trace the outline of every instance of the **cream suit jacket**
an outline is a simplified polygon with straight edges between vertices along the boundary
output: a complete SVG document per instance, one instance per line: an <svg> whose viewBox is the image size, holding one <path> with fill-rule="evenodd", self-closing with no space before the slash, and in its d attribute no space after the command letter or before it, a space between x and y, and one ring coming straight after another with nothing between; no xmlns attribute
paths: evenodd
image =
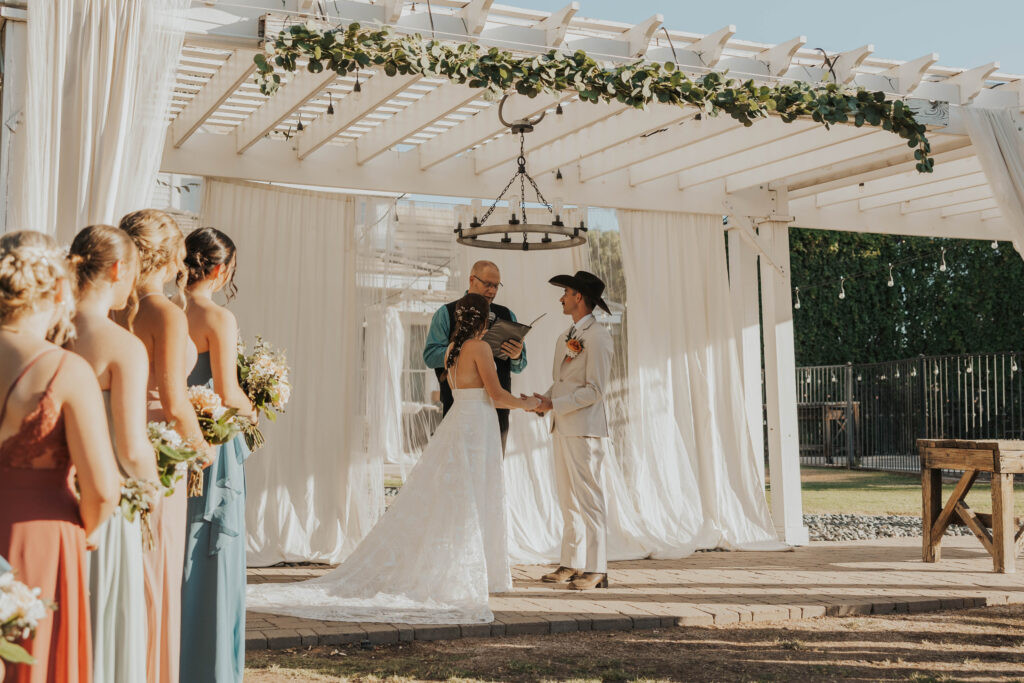
<svg viewBox="0 0 1024 683"><path fill-rule="evenodd" d="M582 437L605 437L609 435L604 399L610 376L611 365L614 354L613 341L608 331L589 314L576 325L576 335L583 343L583 351L575 358L568 361L565 338L571 328L567 328L556 343L553 370L554 383L546 394L552 401L552 432L563 436Z"/></svg>

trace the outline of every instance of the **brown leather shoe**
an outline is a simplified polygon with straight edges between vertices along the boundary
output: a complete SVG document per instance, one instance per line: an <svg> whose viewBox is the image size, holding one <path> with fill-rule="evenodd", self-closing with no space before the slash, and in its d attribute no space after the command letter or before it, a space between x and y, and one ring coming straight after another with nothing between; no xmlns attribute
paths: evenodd
<svg viewBox="0 0 1024 683"><path fill-rule="evenodd" d="M584 573L579 576L570 582L569 587L574 590L587 590L597 588L607 588L608 584L607 573Z"/></svg>
<svg viewBox="0 0 1024 683"><path fill-rule="evenodd" d="M543 582L556 583L565 583L570 581L576 577L582 575L582 572L578 570L563 566L561 566L553 572L543 575L541 579Z"/></svg>

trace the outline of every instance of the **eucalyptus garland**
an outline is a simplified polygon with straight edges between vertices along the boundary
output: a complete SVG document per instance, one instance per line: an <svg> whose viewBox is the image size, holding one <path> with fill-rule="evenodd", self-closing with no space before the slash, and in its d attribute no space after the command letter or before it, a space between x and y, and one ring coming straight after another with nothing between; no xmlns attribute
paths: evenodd
<svg viewBox="0 0 1024 683"><path fill-rule="evenodd" d="M748 127L758 119L777 116L787 123L807 117L826 126L848 123L880 127L905 139L914 152L918 172L931 172L934 165L924 125L917 122L911 110L902 100L887 100L884 93L842 87L834 83L807 84L799 81L769 86L727 78L727 73L711 72L693 79L670 62L660 63L641 60L621 65L601 65L580 49L570 54L553 50L540 56L520 56L505 50L468 43L449 44L415 35L395 35L385 28L364 29L357 23L325 30L312 23L293 24L273 41L273 61L260 52L254 57L257 81L263 94L274 94L281 82L277 69L295 73L300 58L308 58L307 69L314 74L328 69L343 76L376 66L389 76L419 74L487 90L493 100L510 91L531 97L575 91L584 102L615 101L640 109L651 103L694 106L710 117L724 113Z"/></svg>

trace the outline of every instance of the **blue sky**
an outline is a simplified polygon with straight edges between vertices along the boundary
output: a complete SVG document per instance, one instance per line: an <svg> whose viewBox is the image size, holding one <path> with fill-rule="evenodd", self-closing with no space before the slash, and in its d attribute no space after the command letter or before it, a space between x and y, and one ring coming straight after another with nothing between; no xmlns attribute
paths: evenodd
<svg viewBox="0 0 1024 683"><path fill-rule="evenodd" d="M651 0L578 0L581 7L578 15L625 22L639 22L656 13L662 13L668 28L698 33L708 33L730 24L736 25L737 38L770 43L776 43L801 35L808 37L807 46L840 51L872 43L878 57L906 60L932 52L939 52L941 66L972 67L998 60L1003 72L1024 74L1024 0L921 0L842 2L831 0ZM506 4L549 11L563 7L570 0L501 0Z"/></svg>

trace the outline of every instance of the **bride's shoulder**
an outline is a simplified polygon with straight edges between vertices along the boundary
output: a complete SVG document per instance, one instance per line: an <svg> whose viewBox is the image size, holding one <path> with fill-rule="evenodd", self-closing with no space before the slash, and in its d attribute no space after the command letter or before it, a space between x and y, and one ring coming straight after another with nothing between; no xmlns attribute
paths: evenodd
<svg viewBox="0 0 1024 683"><path fill-rule="evenodd" d="M464 342L462 348L463 352L475 353L479 353L486 349L490 348L488 344L478 339L471 339Z"/></svg>

